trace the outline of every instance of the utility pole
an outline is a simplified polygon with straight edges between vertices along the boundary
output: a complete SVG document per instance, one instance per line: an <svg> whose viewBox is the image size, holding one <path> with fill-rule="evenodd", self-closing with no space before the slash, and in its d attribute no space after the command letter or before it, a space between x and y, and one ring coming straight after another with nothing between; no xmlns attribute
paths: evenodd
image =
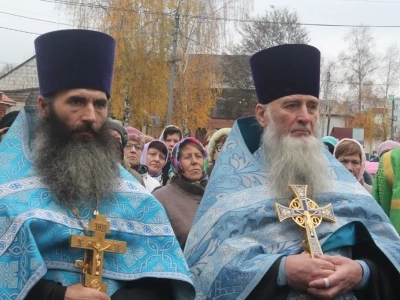
<svg viewBox="0 0 400 300"><path fill-rule="evenodd" d="M324 112L322 121L321 138L324 136L325 122L328 109L328 93L330 78L330 71L327 72L327 77L324 94L325 112ZM329 65L329 71L330 69L331 65L330 67Z"/></svg>
<svg viewBox="0 0 400 300"><path fill-rule="evenodd" d="M179 26L179 14L177 11L175 14L175 22L173 34L173 46L170 64L171 62L170 71L169 92L168 102L167 117L167 124L165 125L171 125L172 121L173 102L174 92L175 76L177 57L176 57Z"/></svg>
<svg viewBox="0 0 400 300"><path fill-rule="evenodd" d="M392 102L391 115L391 135L390 139L393 140L394 136L394 110L395 106L394 95L393 96Z"/></svg>
<svg viewBox="0 0 400 300"><path fill-rule="evenodd" d="M389 99L392 100L391 118L391 140L394 140L395 136L394 120L394 113L396 108L395 105L395 97L400 91L392 95L389 95Z"/></svg>
<svg viewBox="0 0 400 300"><path fill-rule="evenodd" d="M329 95L328 93L330 81L330 77L331 75L330 70L332 66L340 62L341 61L348 59L348 57L343 57L337 61L334 62L329 65L327 75L326 85L324 93L325 107L325 111L323 115L321 133L321 137L325 136L324 135L325 127L325 123L326 117L329 110L329 116L327 128L327 134L325 135L329 135L330 114L331 108L330 109L330 104L328 100Z"/></svg>

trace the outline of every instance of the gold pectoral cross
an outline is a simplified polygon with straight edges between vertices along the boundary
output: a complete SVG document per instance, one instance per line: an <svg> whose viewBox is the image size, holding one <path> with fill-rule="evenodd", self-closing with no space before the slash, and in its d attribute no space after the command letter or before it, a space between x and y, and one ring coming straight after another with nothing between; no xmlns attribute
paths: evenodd
<svg viewBox="0 0 400 300"><path fill-rule="evenodd" d="M102 282L103 264L103 258L104 252L122 253L126 253L126 242L105 239L105 234L109 233L110 229L110 224L104 215L97 214L94 219L90 220L89 225L89 230L95 233L91 236L71 235L70 239L71 247L86 249L85 253L84 260L78 260L74 263L76 268L81 268L84 275L84 280L83 285L90 288L101 291L105 293L107 292L107 283Z"/></svg>
<svg viewBox="0 0 400 300"><path fill-rule="evenodd" d="M324 207L319 208L315 202L307 197L307 185L289 185L290 188L296 197L290 203L288 208L275 202L275 209L280 222L291 217L295 223L304 228L305 227L307 239L305 247L306 252L310 253L310 257L313 258L315 254L323 254L315 228L319 226L323 219L331 222L335 222L334 212L331 204L329 204Z"/></svg>

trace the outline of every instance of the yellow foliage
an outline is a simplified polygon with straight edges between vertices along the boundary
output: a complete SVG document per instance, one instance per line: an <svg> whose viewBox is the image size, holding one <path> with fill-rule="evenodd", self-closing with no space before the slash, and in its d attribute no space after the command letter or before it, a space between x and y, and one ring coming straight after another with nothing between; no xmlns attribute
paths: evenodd
<svg viewBox="0 0 400 300"><path fill-rule="evenodd" d="M182 128L186 128L192 133L198 128L207 127L211 110L215 105L217 97L220 91L216 87L221 82L221 78L218 74L216 57L212 56L198 55L193 55L185 62L186 66L185 70L180 69L178 75L178 83L175 88L174 100L173 123Z"/></svg>
<svg viewBox="0 0 400 300"><path fill-rule="evenodd" d="M375 115L372 109L367 111L361 112L357 114L354 118L352 122L352 127L355 128L363 128L364 130L364 140L369 142L370 143L371 143L373 138L374 132L374 127L376 126L374 118L375 118Z"/></svg>
<svg viewBox="0 0 400 300"><path fill-rule="evenodd" d="M175 12L179 12L178 58L174 94L173 123L191 131L199 127L206 127L212 108L216 102L220 77L216 72L216 63L212 57L197 54L212 54L217 51L225 36L223 18L228 16L237 17L247 12L253 0L183 0L75 0L76 5L59 5L69 13L74 23L81 28L96 28L113 36L117 42L116 54L111 105L114 116L124 121L128 118L132 126L139 127L151 121L151 116L158 115L165 123L168 100L168 85L170 78L170 69ZM209 19L200 17L208 15Z"/></svg>

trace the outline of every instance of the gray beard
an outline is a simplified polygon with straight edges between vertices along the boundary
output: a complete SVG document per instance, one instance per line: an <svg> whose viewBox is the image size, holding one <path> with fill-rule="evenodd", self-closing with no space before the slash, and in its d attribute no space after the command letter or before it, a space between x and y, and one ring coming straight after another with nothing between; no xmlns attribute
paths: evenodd
<svg viewBox="0 0 400 300"><path fill-rule="evenodd" d="M114 190L118 183L119 179L118 154L116 145L106 126L97 133L93 138L79 139L72 136L70 131L62 121L54 114L48 118L44 118L39 122L35 136L31 146L34 154L34 166L37 174L47 186L61 205L69 208L83 204L92 207L96 204L98 204Z"/></svg>
<svg viewBox="0 0 400 300"><path fill-rule="evenodd" d="M295 138L285 135L274 123L271 118L269 124L264 131L262 139L261 147L263 158L266 163L270 179L278 191L281 196L287 199L293 199L294 197L289 188L290 184L308 185L308 194L310 198L314 197L317 193L322 192L329 186L333 184L333 179L330 174L330 171L327 165L328 160L323 152L323 146L321 141L317 138L317 134L315 131L312 136Z"/></svg>

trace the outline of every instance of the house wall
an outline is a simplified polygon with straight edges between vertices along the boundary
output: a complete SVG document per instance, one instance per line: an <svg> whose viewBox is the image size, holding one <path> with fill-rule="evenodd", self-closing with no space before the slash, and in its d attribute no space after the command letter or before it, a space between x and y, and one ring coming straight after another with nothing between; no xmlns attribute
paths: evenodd
<svg viewBox="0 0 400 300"><path fill-rule="evenodd" d="M322 121L323 116L321 114L319 122L319 129L318 133L322 136L321 137L328 135L331 135L332 129L335 127L346 127L345 125L345 121L344 117L335 115L331 115L330 119L329 120L329 129L328 126L328 117L325 118L324 132L322 134L322 125L323 119Z"/></svg>
<svg viewBox="0 0 400 300"><path fill-rule="evenodd" d="M7 109L8 107L7 105L0 103L0 119L7 113L8 113Z"/></svg>
<svg viewBox="0 0 400 300"><path fill-rule="evenodd" d="M345 121L343 117L339 116L331 116L329 126L328 131L330 134L333 128L334 127L345 127ZM328 125L328 121L326 121L326 127L325 127L326 129Z"/></svg>
<svg viewBox="0 0 400 300"><path fill-rule="evenodd" d="M209 124L210 124L209 127L211 129L231 128L233 125L235 121L236 120L220 119L210 119Z"/></svg>
<svg viewBox="0 0 400 300"><path fill-rule="evenodd" d="M0 91L15 90L25 89L32 88L36 88L39 86L36 65L36 59L37 58L33 57L26 61L11 71L0 77Z"/></svg>

